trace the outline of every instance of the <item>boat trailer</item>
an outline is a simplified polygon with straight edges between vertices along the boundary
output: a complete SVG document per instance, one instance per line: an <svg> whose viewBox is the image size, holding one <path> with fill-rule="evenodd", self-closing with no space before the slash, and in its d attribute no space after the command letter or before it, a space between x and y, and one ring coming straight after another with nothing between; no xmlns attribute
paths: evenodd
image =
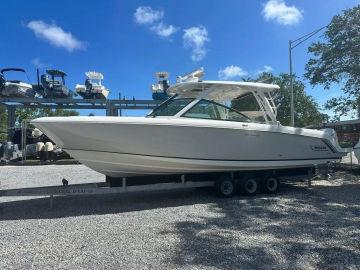
<svg viewBox="0 0 360 270"><path fill-rule="evenodd" d="M66 179L62 179L63 185L26 188L12 189L0 189L0 197L28 196L32 197L41 196L49 196L50 200L50 208L52 209L54 205L54 196L68 196L91 195L120 194L135 192L148 191L170 190L179 189L209 187L214 186L214 181L201 181L197 182L189 181L185 181L185 177L181 175L181 182L177 183L171 182L140 185L127 185L127 179L122 177L120 186L111 186L111 183L107 182L76 184L68 185L68 181Z"/></svg>
<svg viewBox="0 0 360 270"><path fill-rule="evenodd" d="M233 196L238 188L246 195L250 196L255 195L261 192L271 194L275 193L279 190L281 182L298 181L307 181L309 187L311 186L311 182L318 174L313 167L293 170L285 170L267 171L247 173L241 172L237 172L198 174L174 175L158 175L143 177L127 177L118 178L106 177L106 182L100 182L76 184L69 185L69 181L64 178L61 185L25 188L11 189L0 189L0 197L8 197L12 196L17 197L27 196L32 197L49 196L50 200L50 208L54 207L54 196L69 196L92 195L120 194L147 191L160 191L180 189L212 187L218 196L228 198Z"/></svg>

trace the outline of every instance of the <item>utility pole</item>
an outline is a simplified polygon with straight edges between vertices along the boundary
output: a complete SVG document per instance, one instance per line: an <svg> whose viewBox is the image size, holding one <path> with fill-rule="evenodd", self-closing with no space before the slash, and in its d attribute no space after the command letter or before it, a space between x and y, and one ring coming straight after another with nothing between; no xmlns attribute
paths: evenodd
<svg viewBox="0 0 360 270"><path fill-rule="evenodd" d="M324 26L298 38L294 40L289 40L289 65L290 85L290 106L291 124L294 128L295 123L295 119L294 100L293 79L292 55L292 50L304 42L324 29L328 26Z"/></svg>
<svg viewBox="0 0 360 270"><path fill-rule="evenodd" d="M289 40L289 66L290 84L290 92L291 90L290 97L290 105L291 113L290 111L291 117L291 125L293 128L295 124L294 113L295 115L294 108L294 99L293 82L293 78L292 61L292 42L293 41Z"/></svg>

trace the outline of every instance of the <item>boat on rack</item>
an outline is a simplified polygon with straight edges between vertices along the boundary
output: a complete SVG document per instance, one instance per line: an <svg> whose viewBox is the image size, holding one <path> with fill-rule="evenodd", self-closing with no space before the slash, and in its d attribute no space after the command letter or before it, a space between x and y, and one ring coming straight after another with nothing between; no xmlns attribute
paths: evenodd
<svg viewBox="0 0 360 270"><path fill-rule="evenodd" d="M46 74L41 75L42 96L45 98L72 98L75 94L66 86L65 82L65 78L67 74L61 70L49 69L50 70L46 70Z"/></svg>
<svg viewBox="0 0 360 270"><path fill-rule="evenodd" d="M155 100L165 100L169 98L168 93L167 95L167 90L170 86L168 78L169 78L169 73L167 72L157 72L155 75L157 79L157 83L152 85L151 84L152 98Z"/></svg>
<svg viewBox="0 0 360 270"><path fill-rule="evenodd" d="M167 92L171 97L156 108L145 117L69 117L39 118L31 122L73 157L94 170L111 177L142 176L146 175L244 171L252 171L308 167L338 160L345 154L338 144L335 131L331 129L321 131L301 128L281 126L276 119L277 109L271 94L280 88L276 85L253 82L223 81L201 81L203 71L199 70L178 78L177 83L168 88Z"/></svg>
<svg viewBox="0 0 360 270"><path fill-rule="evenodd" d="M77 84L75 88L77 93L78 94L85 99L105 99L107 98L109 94L109 90L103 85L102 86L102 81L104 77L102 73L93 71L90 71L85 73L85 74L87 78L84 85L78 84Z"/></svg>
<svg viewBox="0 0 360 270"><path fill-rule="evenodd" d="M5 68L0 71L0 96L9 97L33 97L35 96L35 92L33 89L31 84L18 79L8 79L8 76L10 72L14 73L15 71L17 74L21 73L27 77L25 70L20 68Z"/></svg>

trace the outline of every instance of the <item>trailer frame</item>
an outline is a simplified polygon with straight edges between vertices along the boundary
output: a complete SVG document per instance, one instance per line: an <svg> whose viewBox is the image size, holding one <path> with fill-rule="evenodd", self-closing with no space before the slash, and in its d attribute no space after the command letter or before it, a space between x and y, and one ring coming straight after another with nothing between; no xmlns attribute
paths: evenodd
<svg viewBox="0 0 360 270"><path fill-rule="evenodd" d="M66 185L60 185L37 187L10 189L0 189L0 197L27 196L33 197L40 196L49 196L50 200L50 208L53 208L54 196L70 196L93 195L120 194L145 191L155 191L164 190L183 189L192 188L211 187L214 185L214 181L201 181L197 182L189 181L185 181L185 177L181 176L182 180L180 183L171 182L141 185L127 185L127 179L122 177L122 185L117 187L112 187L110 183L106 182L99 182L78 184ZM67 181L65 178L62 182Z"/></svg>
<svg viewBox="0 0 360 270"><path fill-rule="evenodd" d="M232 197L235 191L234 189L231 194L226 194L221 190L222 184L229 184L233 183L234 188L241 185L249 176L258 179L257 193L247 195L256 195L264 184L263 181L268 177L277 178L279 183L286 181L292 181L307 180L309 188L315 172L314 167L309 168L303 168L302 174L282 175L277 170L273 170L253 172L222 172L210 174L188 174L161 176L153 176L148 178L144 177L137 177L140 182L133 178L115 178L107 177L105 182L99 182L75 184L68 185L68 181L64 178L62 180L62 185L45 186L13 189L0 189L0 197L25 196L35 197L40 196L49 196L50 200L50 208L54 207L54 196L69 196L92 195L121 194L146 191L160 191L178 189L199 188L212 187L222 197ZM128 184L128 179L132 180Z"/></svg>

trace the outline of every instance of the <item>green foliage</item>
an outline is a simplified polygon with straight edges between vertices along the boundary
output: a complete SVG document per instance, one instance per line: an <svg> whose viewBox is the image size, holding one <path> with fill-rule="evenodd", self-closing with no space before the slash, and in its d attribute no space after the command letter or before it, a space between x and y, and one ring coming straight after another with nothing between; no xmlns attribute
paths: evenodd
<svg viewBox="0 0 360 270"><path fill-rule="evenodd" d="M56 109L55 110L49 109L43 109L41 112L41 116L43 117L47 116L45 117L65 116L78 116L79 114L79 112L74 110Z"/></svg>
<svg viewBox="0 0 360 270"><path fill-rule="evenodd" d="M311 125L317 125L328 120L328 116L326 114L322 114L318 105L314 99L305 93L305 85L297 77L293 76L294 101L295 117L295 126L300 127ZM263 73L254 79L248 78L248 80L261 82L272 83L276 84L280 86L280 90L276 90L273 94L275 103L278 107L277 112L277 119L282 125L287 126L291 125L290 108L290 76L287 74L281 74L277 77L270 73ZM234 106L235 110L236 106Z"/></svg>
<svg viewBox="0 0 360 270"><path fill-rule="evenodd" d="M47 109L35 109L26 108L22 109L17 109L16 112L16 121L19 126L23 120L28 119L34 119L40 117L44 117L65 116L78 116L79 112L74 110L56 109L55 110L46 108Z"/></svg>
<svg viewBox="0 0 360 270"><path fill-rule="evenodd" d="M342 90L345 95L338 98L331 98L325 105L325 109L334 109L337 114L346 115L352 110L358 110L359 106L360 90L360 21L360 5L353 8L344 11L342 14L334 16L324 35L324 41L313 43L308 50L313 56L306 65L306 72L305 77L309 79L311 84L315 85L319 84L324 85L325 89L329 89L332 84L343 84Z"/></svg>
<svg viewBox="0 0 360 270"><path fill-rule="evenodd" d="M41 111L40 109L36 109L25 108L21 109L16 109L15 113L16 117L16 125L20 125L23 120L29 119L34 119L40 117L41 117Z"/></svg>
<svg viewBox="0 0 360 270"><path fill-rule="evenodd" d="M7 128L7 118L6 109L7 108L0 106L0 142L6 140Z"/></svg>
<svg viewBox="0 0 360 270"><path fill-rule="evenodd" d="M294 102L294 109L295 113L294 118L295 122L295 126L300 127L311 125L318 125L323 122L328 120L328 116L320 112L319 106L315 100L310 96L306 94L305 89L305 84L294 75L293 76ZM287 74L280 74L279 76L273 78L272 82L280 86L280 89L275 97L275 104L279 104L278 111L277 119L283 125L290 125L291 123L290 110L291 112L290 104L290 100L291 96L290 91L290 76Z"/></svg>
<svg viewBox="0 0 360 270"><path fill-rule="evenodd" d="M74 110L56 109L55 110L49 109L35 109L25 108L23 109L17 109L15 113L16 117L16 126L20 126L21 122L26 119L34 119L40 117L63 116L76 116L80 113ZM7 112L5 107L0 107L0 142L6 140L7 130Z"/></svg>

